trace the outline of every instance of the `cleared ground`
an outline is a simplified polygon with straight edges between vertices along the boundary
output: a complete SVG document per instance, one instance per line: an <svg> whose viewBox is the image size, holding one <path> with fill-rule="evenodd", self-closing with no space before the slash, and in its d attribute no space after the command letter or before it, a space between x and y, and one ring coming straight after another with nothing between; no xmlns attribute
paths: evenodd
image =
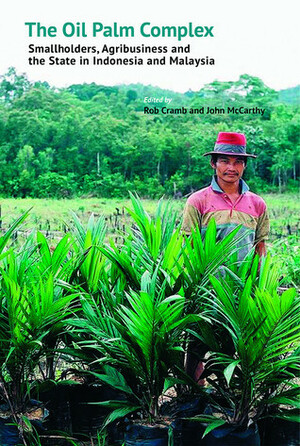
<svg viewBox="0 0 300 446"><path fill-rule="evenodd" d="M100 199L96 198L86 199L72 199L66 200L44 199L9 199L5 198L0 200L1 210L2 228L8 228L12 221L18 217L24 212L32 208L23 229L29 231L34 228L40 230L49 232L49 237L54 232L66 232L68 225L72 222L71 212L75 212L82 221L86 222L92 213L97 217L102 215L106 218L110 233L115 233L125 225L130 224L130 218L126 208L131 206L130 200L120 199ZM269 211L271 223L271 240L289 235L300 235L300 223L299 219L300 211L300 203L299 196L290 194L262 194L267 204ZM186 200L170 200L172 209L178 213L178 217L180 218ZM158 204L158 200L142 200L146 209L150 214L154 214Z"/></svg>

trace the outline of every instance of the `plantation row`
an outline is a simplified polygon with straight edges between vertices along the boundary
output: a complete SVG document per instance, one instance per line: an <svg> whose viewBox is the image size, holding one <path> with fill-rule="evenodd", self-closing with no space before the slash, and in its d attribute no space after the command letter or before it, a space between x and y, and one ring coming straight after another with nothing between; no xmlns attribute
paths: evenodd
<svg viewBox="0 0 300 446"><path fill-rule="evenodd" d="M275 427L266 428L266 419L278 418L295 422L298 418L296 410L299 390L295 382L299 357L299 300L294 287L279 292L281 271L278 263L268 256L261 261L251 253L241 265L237 265L237 244L242 238L237 228L222 241L216 241L216 227L213 220L210 224L203 242L198 229L190 239L180 232L175 215L168 205L159 204L154 217L149 217L138 198L132 196L131 217L135 223L120 246L105 242L106 230L105 219L91 216L85 228L75 215L72 229L51 250L48 239L40 232L33 232L18 249L9 243L12 235L27 217L27 212L0 238L0 306L0 375L1 417L12 423L9 443L6 425L0 433L0 443L12 445L23 444L27 445L94 444L125 445L143 445L145 434L149 445L190 445L192 440L195 445L233 444L243 438L243 444L256 445L269 443ZM276 441L286 435L276 420ZM91 414L85 426L82 421L85 412ZM85 395L78 404L83 388ZM222 443L218 443L216 438L221 435ZM92 443L83 442L88 437Z"/></svg>

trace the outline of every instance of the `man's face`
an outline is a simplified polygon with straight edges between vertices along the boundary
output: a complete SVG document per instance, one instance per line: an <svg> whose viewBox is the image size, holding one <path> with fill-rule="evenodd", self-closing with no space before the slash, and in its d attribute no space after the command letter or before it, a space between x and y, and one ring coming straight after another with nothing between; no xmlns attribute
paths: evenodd
<svg viewBox="0 0 300 446"><path fill-rule="evenodd" d="M216 171L217 177L224 181L229 183L233 183L239 180L242 176L245 169L245 161L243 157L227 155L219 155L215 165L211 160L211 165Z"/></svg>

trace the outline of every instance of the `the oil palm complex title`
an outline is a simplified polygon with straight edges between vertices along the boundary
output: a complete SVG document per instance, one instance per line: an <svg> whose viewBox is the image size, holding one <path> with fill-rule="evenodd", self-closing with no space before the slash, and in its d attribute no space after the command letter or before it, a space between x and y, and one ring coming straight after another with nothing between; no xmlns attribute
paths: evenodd
<svg viewBox="0 0 300 446"><path fill-rule="evenodd" d="M100 22L94 22L90 24L83 22L66 22L59 29L52 25L48 26L38 22L25 22L28 32L28 37L57 37L58 35L66 37L113 37L130 38L136 36L134 26L124 26L120 25L116 22L110 25L105 25ZM175 38L179 41L187 37L191 38L214 37L213 30L214 26L194 25L191 21L185 25L167 26L160 26L147 22L143 22L139 27L139 35L145 38L156 38L160 37L167 38Z"/></svg>

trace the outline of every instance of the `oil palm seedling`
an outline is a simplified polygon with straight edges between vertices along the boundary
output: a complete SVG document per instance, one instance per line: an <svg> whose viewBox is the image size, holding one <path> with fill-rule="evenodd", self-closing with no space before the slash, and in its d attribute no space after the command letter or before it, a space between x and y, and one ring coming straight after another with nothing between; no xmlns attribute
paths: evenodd
<svg viewBox="0 0 300 446"><path fill-rule="evenodd" d="M122 246L117 246L112 243L108 246L102 247L101 250L106 257L115 265L126 281L126 287L139 291L141 279L145 271L154 272L159 264L159 271L157 279L157 285L166 281L170 294L174 293L177 286L176 281L179 275L179 268L182 261L180 256L183 240L177 220L168 203L164 206L162 202L159 203L156 213L152 218L145 210L141 201L138 197L131 194L131 200L133 209L127 209L133 220L133 225L130 232L126 237Z"/></svg>
<svg viewBox="0 0 300 446"><path fill-rule="evenodd" d="M183 332L188 325L201 317L198 315L184 315L185 298L180 295L166 296L166 287L163 283L157 292L158 271L151 277L147 271L142 278L140 291L129 290L126 294L126 303L114 308L113 312L104 308L100 309L92 298L82 298L83 318L74 319L68 322L79 330L89 334L89 339L78 343L78 348L83 349L94 350L93 362L97 364L99 371L92 371L99 380L122 392L126 395L126 400L101 402L114 409L106 421L109 422L133 412L139 412L144 421L153 422L158 420L160 416L159 407L159 398L167 388L176 382L176 371L181 363Z"/></svg>
<svg viewBox="0 0 300 446"><path fill-rule="evenodd" d="M95 220L93 213L90 217L86 229L77 216L73 212L73 223L71 227L71 232L74 238L73 249L76 256L78 265L74 270L72 276L72 280L88 292L94 295L98 293L100 286L101 279L106 275L105 271L106 259L99 249L103 245L106 233L106 225L103 217Z"/></svg>
<svg viewBox="0 0 300 446"><path fill-rule="evenodd" d="M69 280L74 285L80 289L82 294L91 297L97 306L97 313L102 311L106 312L108 308L113 308L123 301L123 291L126 284L124 278L116 266L108 260L101 250L104 243L107 228L104 218L95 219L92 213L86 226L82 224L78 217L73 212L73 221L71 230L74 242L72 246L74 253L73 271ZM85 361L85 352L73 349L73 341L75 334L73 332L73 337L66 339L67 347L64 351L74 355L78 359L80 356ZM89 335L81 330L80 337L81 340L89 338ZM77 308L77 313L81 311L82 307L78 303ZM83 306L87 306L87 300Z"/></svg>
<svg viewBox="0 0 300 446"><path fill-rule="evenodd" d="M42 233L37 232L35 241L35 232L27 249L26 243L17 256L18 270L16 279L22 287L22 281L20 275L21 268L26 269L25 282L30 289L36 289L36 283L48 283L45 294L41 289L40 296L42 311L41 317L44 317L53 310L53 315L57 310L58 317L55 323L53 323L48 335L44 337L43 341L45 356L45 369L41 370L44 379L55 379L55 363L54 358L57 354L56 349L61 339L63 323L62 322L65 316L64 311L72 301L72 309L76 302L75 297L78 294L70 284L72 274L77 264L77 258L72 251L73 243L73 239L71 235L67 234L57 243L55 247L50 247L49 242ZM34 308L39 306L39 292L35 292L36 300ZM22 258L27 251L27 259ZM68 296L72 296L71 301Z"/></svg>
<svg viewBox="0 0 300 446"><path fill-rule="evenodd" d="M231 268L235 261L234 255L238 252L240 244L245 237L245 233L240 233L240 226L236 227L222 240L218 240L215 220L211 219L209 223L204 238L201 234L199 227L194 228L190 237L185 237L185 244L182 250L183 264L181 271L184 277L185 289L185 293L190 297L191 301L196 303L199 293L209 286L209 280L210 276L215 274L224 275L225 268Z"/></svg>
<svg viewBox="0 0 300 446"><path fill-rule="evenodd" d="M185 308L185 314L194 313L205 315L207 311L206 300L210 285L209 279L210 275L215 275L224 276L226 269L232 267L231 261L245 235L246 234L240 234L238 226L222 240L217 240L216 222L212 219L209 223L204 238L197 226L189 237L185 237L181 252L182 264L179 268L180 272L179 278L182 285L187 302ZM207 351L214 346L214 336L213 334L214 328L203 319L198 321L196 325L187 330L185 342L185 350L187 353L185 360L186 372L196 380L200 379L201 372ZM182 389L185 394L187 389Z"/></svg>
<svg viewBox="0 0 300 446"><path fill-rule="evenodd" d="M208 287L210 274L214 274L226 263L227 259L236 249L237 244L245 235L239 235L239 227L222 240L217 242L216 225L213 220L209 223L204 242L198 227L193 233L191 237L184 237L175 216L168 207L159 206L156 214L153 218L147 214L139 198L131 195L133 210L129 210L134 222L133 228L121 247L115 245L99 247L100 251L109 259L111 265L118 269L125 280L124 290L140 291L142 278L146 270L152 273L156 271L156 282L157 290L164 283L165 294L171 296L183 289L186 300L184 311L186 315L193 313L204 314L205 309L202 300L206 292L204 287ZM101 294L105 299L106 305L110 305L115 294L110 288L110 297L105 291L108 287L102 286ZM205 321L201 320L202 331L206 332L211 329ZM114 302L126 304L126 298L115 298ZM186 347L191 336L186 333ZM184 363L184 353L180 361Z"/></svg>
<svg viewBox="0 0 300 446"><path fill-rule="evenodd" d="M182 239L179 235L180 229L177 219L177 215L172 210L168 201L164 206L162 201L159 202L154 216L151 218L145 210L139 197L130 194L133 209L127 209L134 222L133 230L134 238L134 243L141 248L142 246L146 247L148 254L152 261L157 263L162 259L161 267L166 270L171 274L173 269L178 267L178 256L180 252Z"/></svg>
<svg viewBox="0 0 300 446"><path fill-rule="evenodd" d="M67 234L59 240L55 247L50 247L47 239L41 232L37 232L36 237L36 243L32 242L32 246L36 245L36 249L37 253L33 262L34 266L43 277L51 275L58 281L61 281L65 283L69 283L76 264L76 258L73 252L74 241L71 235ZM26 250L26 245L24 250L22 247L22 252Z"/></svg>
<svg viewBox="0 0 300 446"><path fill-rule="evenodd" d="M115 264L109 261L102 251L106 235L107 227L104 218L95 219L92 213L85 228L77 216L73 212L73 223L71 227L71 231L73 238L73 243L72 248L74 253L73 258L74 258L73 271L69 280L71 284L78 286L84 293L87 293L94 298L97 303L105 303L105 306L110 305L116 305L122 301L123 291L127 284L125 278Z"/></svg>
<svg viewBox="0 0 300 446"><path fill-rule="evenodd" d="M185 237L181 230L180 223L168 204L164 207L161 202L158 207L155 216L148 215L138 197L131 194L131 199L133 210L127 209L133 219L133 227L131 233L126 237L122 247L112 245L100 248L101 252L121 271L127 282L127 286L138 291L142 275L146 271L154 272L159 265L158 283L166 282L167 290L170 294L178 292L184 282L185 295L192 299L202 286L209 284L209 275L215 273L226 260L237 248L237 243L244 238L245 234L239 234L240 227L235 228L224 240L217 241L216 225L213 219L208 226L204 243L199 228L195 229L191 237Z"/></svg>
<svg viewBox="0 0 300 446"><path fill-rule="evenodd" d="M71 310L73 299L79 295L62 281L55 278L55 267L41 268L42 260L38 261L36 257L37 249L26 242L20 254L10 251L3 261L0 269L1 273L1 289L0 298L1 314L0 318L1 368L0 376L1 382L1 396L8 402L13 413L17 413L23 410L29 399L29 391L38 371L45 377L54 378L55 371L53 361L54 351L64 329L62 322ZM39 367L46 358L46 368ZM43 250L46 249L44 240ZM55 252L52 257L55 259Z"/></svg>
<svg viewBox="0 0 300 446"><path fill-rule="evenodd" d="M231 354L223 350L221 346L212 351L206 364L206 376L209 383L216 391L212 412L198 419L208 423L206 433L220 425L229 425L231 429L246 429L261 418L276 417L294 420L298 417L295 411L299 404L299 389L295 381L299 367L299 299L295 289L291 288L279 295L277 291L279 271L268 256L261 263L259 274L255 275L257 264L253 266L247 278L245 276L243 286L237 286L215 277L209 277L215 293L213 299L207 299L208 312L212 320L227 331L233 347Z"/></svg>

